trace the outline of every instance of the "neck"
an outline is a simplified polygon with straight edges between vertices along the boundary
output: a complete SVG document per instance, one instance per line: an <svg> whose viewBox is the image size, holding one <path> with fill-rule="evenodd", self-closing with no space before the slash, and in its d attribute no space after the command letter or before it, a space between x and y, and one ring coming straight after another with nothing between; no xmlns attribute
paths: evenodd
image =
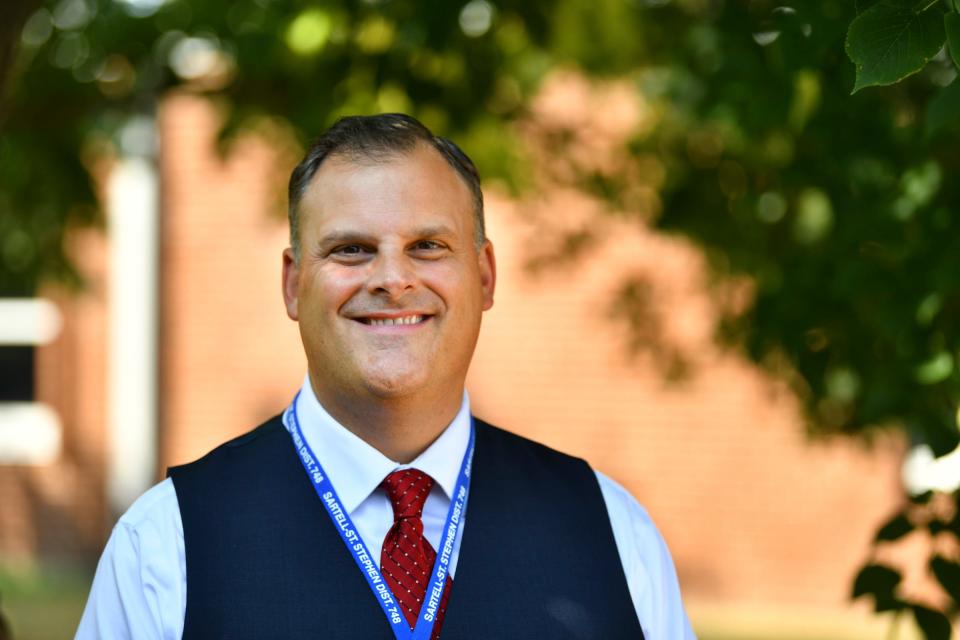
<svg viewBox="0 0 960 640"><path fill-rule="evenodd" d="M330 393L315 381L311 374L310 379L311 388L323 407L337 422L395 462L408 463L412 461L432 444L453 420L459 411L463 395L462 387L458 394L447 394L442 398L388 398L368 397L358 400L336 393Z"/></svg>

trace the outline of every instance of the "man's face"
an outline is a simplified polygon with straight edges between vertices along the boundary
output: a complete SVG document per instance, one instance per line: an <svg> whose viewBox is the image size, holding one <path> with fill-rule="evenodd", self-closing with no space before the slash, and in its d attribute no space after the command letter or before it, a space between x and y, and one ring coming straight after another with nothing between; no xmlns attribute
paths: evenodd
<svg viewBox="0 0 960 640"><path fill-rule="evenodd" d="M394 398L418 394L425 400L459 398L480 327L481 313L493 304L495 270L492 246L487 242L478 250L475 244L473 204L469 188L439 153L427 144L377 163L334 156L324 160L300 203L300 265L294 263L290 248L284 252L283 288L288 315L298 322L312 380L320 396L337 399Z"/></svg>

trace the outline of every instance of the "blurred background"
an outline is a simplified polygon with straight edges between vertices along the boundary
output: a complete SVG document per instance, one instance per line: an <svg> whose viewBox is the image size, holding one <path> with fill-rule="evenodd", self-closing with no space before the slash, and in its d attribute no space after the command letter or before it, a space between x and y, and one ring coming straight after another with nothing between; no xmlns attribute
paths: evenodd
<svg viewBox="0 0 960 640"><path fill-rule="evenodd" d="M500 274L496 305L487 313L468 383L476 414L585 459L633 491L670 545L692 623L701 639L949 638L960 595L957 512L960 280L957 234L960 89L951 49L958 8L954 2L646 0L463 1L129 0L5 0L0 14L0 608L20 640L72 637L98 557L118 515L171 465L187 462L284 409L306 370L296 327L285 316L280 293L281 252L286 245L285 181L309 141L342 114L404 111L459 143L480 167ZM868 37L894 30L893 44Z"/></svg>

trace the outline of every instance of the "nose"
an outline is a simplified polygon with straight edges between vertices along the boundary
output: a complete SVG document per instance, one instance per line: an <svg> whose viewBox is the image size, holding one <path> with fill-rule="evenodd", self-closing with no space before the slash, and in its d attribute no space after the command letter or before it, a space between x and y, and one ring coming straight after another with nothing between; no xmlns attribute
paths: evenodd
<svg viewBox="0 0 960 640"><path fill-rule="evenodd" d="M397 254L381 250L371 262L370 271L367 282L367 289L370 294L377 295L385 295L392 299L399 299L406 293L414 289L417 280L417 276L408 256L402 253Z"/></svg>

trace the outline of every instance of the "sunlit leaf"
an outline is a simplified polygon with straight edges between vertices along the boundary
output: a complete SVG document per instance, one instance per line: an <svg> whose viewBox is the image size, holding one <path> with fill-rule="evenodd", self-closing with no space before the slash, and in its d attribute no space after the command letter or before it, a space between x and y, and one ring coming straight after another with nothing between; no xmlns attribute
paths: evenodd
<svg viewBox="0 0 960 640"><path fill-rule="evenodd" d="M794 222L794 236L800 244L812 244L824 239L829 233L834 223L834 215L832 203L828 194L820 188L807 188L800 193L796 204L797 215Z"/></svg>
<svg viewBox="0 0 960 640"><path fill-rule="evenodd" d="M867 86L892 84L920 70L942 47L945 39L944 24L939 10L931 9L917 13L907 4L885 0L873 6L852 21L847 34L846 51L856 68L856 80L853 93Z"/></svg>
<svg viewBox="0 0 960 640"><path fill-rule="evenodd" d="M938 383L948 378L953 371L954 364L952 355L946 351L941 351L919 365L916 369L915 376L918 382L922 384L929 385Z"/></svg>
<svg viewBox="0 0 960 640"><path fill-rule="evenodd" d="M917 308L916 316L916 321L923 326L929 326L933 320L941 309L943 304L943 299L941 295L935 292L926 296Z"/></svg>
<svg viewBox="0 0 960 640"><path fill-rule="evenodd" d="M789 116L789 121L793 130L800 131L812 115L816 112L821 99L822 83L818 73L812 70L806 69L796 73L794 79L794 93Z"/></svg>
<svg viewBox="0 0 960 640"><path fill-rule="evenodd" d="M305 10L296 16L290 23L285 32L285 40L289 48L295 53L302 56L314 55L320 52L328 41L332 28L332 21L330 15L319 8L311 8Z"/></svg>

